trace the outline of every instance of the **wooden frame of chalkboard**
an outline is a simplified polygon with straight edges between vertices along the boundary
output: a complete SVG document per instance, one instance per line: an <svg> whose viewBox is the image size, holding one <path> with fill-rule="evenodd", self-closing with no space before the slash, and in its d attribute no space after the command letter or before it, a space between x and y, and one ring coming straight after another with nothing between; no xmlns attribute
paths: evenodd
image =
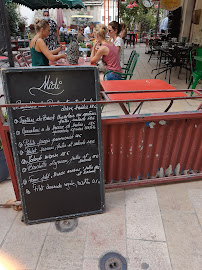
<svg viewBox="0 0 202 270"><path fill-rule="evenodd" d="M100 101L100 91L98 71L96 67L69 66L71 67L62 67L12 68L2 70L3 80L3 87L7 104L36 103L44 103L67 102L63 105L39 106L23 106L8 108L8 119L18 182L22 203L24 221L29 224L58 220L99 213L103 213L105 204L104 193L104 176L102 146L101 115L100 104L87 104L88 101ZM75 102L75 105L68 105L68 102ZM86 104L78 105L82 101Z"/></svg>

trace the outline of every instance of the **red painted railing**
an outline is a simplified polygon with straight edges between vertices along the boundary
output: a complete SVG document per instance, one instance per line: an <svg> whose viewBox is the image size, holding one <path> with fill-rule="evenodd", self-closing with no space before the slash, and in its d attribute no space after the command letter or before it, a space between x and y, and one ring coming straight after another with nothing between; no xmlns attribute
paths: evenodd
<svg viewBox="0 0 202 270"><path fill-rule="evenodd" d="M198 111L188 112L167 113L144 115L132 115L103 118L102 121L104 165L105 179L105 188L112 188L144 185L197 179L202 178L202 141L201 137L202 131L202 113L200 104ZM6 105L0 105L0 134L6 159L17 200L20 200L19 192L9 133L9 126L4 120L2 113L2 107L26 106L23 104L10 104ZM86 102L80 102L76 104L86 104L119 103L126 101L122 101ZM49 106L53 105L52 103L40 104L26 104L29 106ZM57 106L65 103L53 103ZM71 106L75 103L67 103Z"/></svg>

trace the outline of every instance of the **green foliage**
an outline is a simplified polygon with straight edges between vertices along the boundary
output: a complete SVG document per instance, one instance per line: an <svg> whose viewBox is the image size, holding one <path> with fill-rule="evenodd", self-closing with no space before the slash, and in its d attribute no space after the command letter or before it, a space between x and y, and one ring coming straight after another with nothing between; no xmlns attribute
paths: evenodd
<svg viewBox="0 0 202 270"><path fill-rule="evenodd" d="M25 27L26 23L26 18L22 17L20 17L18 25L20 29L20 27Z"/></svg>
<svg viewBox="0 0 202 270"><path fill-rule="evenodd" d="M17 11L17 4L10 2L9 1L6 5L7 17L8 17L10 33L11 35L15 35L18 31L18 26L20 21L20 17Z"/></svg>
<svg viewBox="0 0 202 270"><path fill-rule="evenodd" d="M131 8L126 8L127 4L128 6L129 1L127 0L127 3L121 4L120 2L120 15L121 19L126 25L128 29L132 29L133 30L135 25L136 23L136 25L140 23L141 25L141 32L145 31L147 32L155 27L156 18L157 10L156 10L153 5L151 8L147 8L142 5L142 3L138 2L138 7Z"/></svg>
<svg viewBox="0 0 202 270"><path fill-rule="evenodd" d="M80 42L79 44L81 48L86 48L86 44L84 42Z"/></svg>

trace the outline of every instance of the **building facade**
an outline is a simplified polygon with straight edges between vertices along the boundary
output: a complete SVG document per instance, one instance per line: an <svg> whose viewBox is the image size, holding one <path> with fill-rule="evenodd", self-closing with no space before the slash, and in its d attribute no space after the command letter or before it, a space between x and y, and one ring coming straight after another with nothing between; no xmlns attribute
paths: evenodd
<svg viewBox="0 0 202 270"><path fill-rule="evenodd" d="M180 37L186 37L189 42L193 42L193 43L202 45L202 1L200 0L184 0L182 4L182 23L181 28Z"/></svg>
<svg viewBox="0 0 202 270"><path fill-rule="evenodd" d="M85 8L81 9L76 9L70 10L72 9L63 9L63 13L64 21L68 27L72 24L76 24L76 20L72 18L72 15L90 15L94 17L89 21L102 23L108 25L108 22L110 22L117 19L118 12L117 8L117 1L115 0L97 0L99 1L91 0L83 0L83 2L85 6ZM57 21L57 9L50 9L50 15L53 20ZM39 10L35 12L34 18L42 18L42 12L43 11Z"/></svg>

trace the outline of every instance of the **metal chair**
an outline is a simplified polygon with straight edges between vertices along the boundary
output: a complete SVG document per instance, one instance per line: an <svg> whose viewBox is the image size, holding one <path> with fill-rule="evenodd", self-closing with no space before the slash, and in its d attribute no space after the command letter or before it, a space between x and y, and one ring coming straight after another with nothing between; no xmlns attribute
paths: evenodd
<svg viewBox="0 0 202 270"><path fill-rule="evenodd" d="M188 76L188 72L191 73L190 55L190 50L191 52L192 48L185 48L187 49L183 49L181 52L180 57L180 61L181 63L178 75L178 80L181 73L182 68L184 68L186 71L186 82L187 84Z"/></svg>
<svg viewBox="0 0 202 270"><path fill-rule="evenodd" d="M126 66L122 68L125 72L129 71L132 61L133 58L136 53L136 51L134 50L132 50L127 63L123 65Z"/></svg>
<svg viewBox="0 0 202 270"><path fill-rule="evenodd" d="M20 67L28 67L28 65L25 60L24 57L20 54L19 54L15 56L14 59L18 64Z"/></svg>
<svg viewBox="0 0 202 270"><path fill-rule="evenodd" d="M121 76L121 80L125 80L129 79L130 80L132 78L133 74L133 72L137 63L139 56L140 55L135 52L132 57L131 63L128 69L125 70L125 72L121 73L109 70L104 74L104 80L106 75L106 74L111 73L120 74Z"/></svg>
<svg viewBox="0 0 202 270"><path fill-rule="evenodd" d="M165 72L165 78L166 80L168 70L169 72L169 83L170 85L171 77L171 73L173 68L181 67L179 68L181 69L185 63L188 52L188 48L187 50L185 50L179 47L176 46L172 48L168 48L167 50L164 50L166 61L163 66L157 68L152 70L158 70L158 72L155 76L155 80L157 77L157 76ZM180 70L178 75L179 77L180 72Z"/></svg>
<svg viewBox="0 0 202 270"><path fill-rule="evenodd" d="M126 49L129 43L131 48L131 44L132 44L134 48L135 44L136 34L132 33L127 33L126 38Z"/></svg>
<svg viewBox="0 0 202 270"><path fill-rule="evenodd" d="M188 89L190 88L192 82L192 89L195 89L197 84L198 84L199 80L201 80L202 78L202 48L193 48L195 49L191 50L190 54L191 72L191 78L189 82ZM194 61L195 59L195 67L194 64L193 59ZM191 97L193 94L193 92L191 92ZM195 57L194 55L195 53Z"/></svg>
<svg viewBox="0 0 202 270"><path fill-rule="evenodd" d="M27 66L31 66L32 65L32 61L31 56L28 52L23 52L22 54L24 58L26 63L27 63Z"/></svg>

